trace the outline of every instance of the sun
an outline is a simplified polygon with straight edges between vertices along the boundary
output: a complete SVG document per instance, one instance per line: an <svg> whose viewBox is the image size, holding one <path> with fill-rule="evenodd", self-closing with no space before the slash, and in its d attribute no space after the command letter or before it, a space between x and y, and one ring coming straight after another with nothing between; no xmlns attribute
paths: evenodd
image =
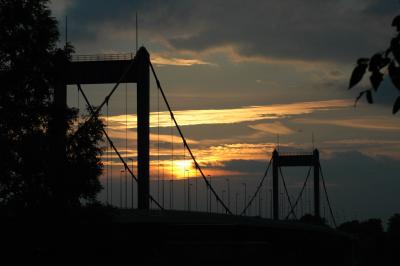
<svg viewBox="0 0 400 266"><path fill-rule="evenodd" d="M193 164L191 160L177 160L179 161L174 161L173 169L174 171L174 177L177 179L183 179L189 177L194 174L195 170L193 166Z"/></svg>

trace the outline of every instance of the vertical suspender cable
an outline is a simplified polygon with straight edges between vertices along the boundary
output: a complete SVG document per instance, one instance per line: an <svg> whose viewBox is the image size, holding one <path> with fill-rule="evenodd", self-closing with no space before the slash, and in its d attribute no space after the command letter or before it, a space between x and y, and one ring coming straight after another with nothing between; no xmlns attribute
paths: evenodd
<svg viewBox="0 0 400 266"><path fill-rule="evenodd" d="M322 181L326 199L330 213L332 220L333 223L336 229L337 226L335 216L334 216L332 208L327 191L326 185L324 177L322 170L322 168L320 164L318 164Z"/></svg>
<svg viewBox="0 0 400 266"><path fill-rule="evenodd" d="M108 150L109 152L109 146L107 142L106 151L106 187L106 198L107 206L109 203L109 155ZM106 129L108 135L109 127L109 116L108 103L106 106Z"/></svg>
<svg viewBox="0 0 400 266"><path fill-rule="evenodd" d="M129 172L133 180L137 181L137 178L128 166L109 136L104 128L101 128L101 129L103 133L106 137L111 147L114 151L123 165L124 166L124 170ZM78 88L82 95L89 108L89 110L91 114L92 120L97 114L93 107L90 103L84 92L81 87L80 84L77 84ZM164 210L164 208L156 201L152 195L149 195L149 200L162 210ZM110 95L106 97L104 104L109 101L108 100ZM73 136L77 136L77 132L76 131ZM87 121L84 123L86 124L89 122Z"/></svg>
<svg viewBox="0 0 400 266"><path fill-rule="evenodd" d="M186 186L185 173L186 169L185 165L186 161L185 146L184 144L183 147L183 180L182 178L183 182L184 198L184 209L186 209L188 205L187 206L188 202L185 200L187 200L186 195L187 192L185 191L187 190Z"/></svg>
<svg viewBox="0 0 400 266"><path fill-rule="evenodd" d="M222 206L228 214L233 214L221 199L214 189L210 184L201 168L187 142L184 136L180 127L175 118L161 85L151 61L149 63L153 75L156 81L158 89L159 89L166 105L171 116L178 131L179 135L180 135L184 145L188 150L188 152L194 163L196 168L198 169L204 181L210 189L210 190L214 195L218 203L219 202L220 202Z"/></svg>
<svg viewBox="0 0 400 266"><path fill-rule="evenodd" d="M157 199L160 203L160 170L160 152L160 140L159 136L160 132L159 123L160 122L159 117L159 90L157 90Z"/></svg>
<svg viewBox="0 0 400 266"><path fill-rule="evenodd" d="M304 191L307 187L307 185L310 175L312 167L310 167L307 173L307 175L300 192L299 195L296 200L293 206L292 207L291 211L289 211L285 219L288 219L290 215L294 210L297 206L300 200L301 203L299 204L302 204L302 196ZM302 211L301 211L303 214L303 207L301 206ZM306 193L307 195L307 191L306 189Z"/></svg>
<svg viewBox="0 0 400 266"><path fill-rule="evenodd" d="M128 163L128 92L127 83L125 83L125 126L126 124L125 131L125 159ZM128 172L125 168L125 208L127 208L128 202L128 187L127 178Z"/></svg>
<svg viewBox="0 0 400 266"><path fill-rule="evenodd" d="M171 166L171 177L172 181L171 186L171 194L172 192L171 201L171 209L175 208L174 207L174 138L173 129L173 125L172 116L171 119L171 159L172 157Z"/></svg>
<svg viewBox="0 0 400 266"><path fill-rule="evenodd" d="M290 212L288 213L292 213L295 218L297 218L295 213L294 210L293 206L291 202L290 195L289 195L285 180L282 172L281 167L279 167L279 171L281 175L282 181L286 196L287 196L288 203L289 205L288 207L290 208Z"/></svg>
<svg viewBox="0 0 400 266"><path fill-rule="evenodd" d="M110 174L109 178L110 188L109 187L110 193L110 198L111 206L113 203L113 162L111 154L109 154L110 165L109 172L110 170L109 176ZM109 117L109 103L108 100L106 104L107 108L107 113ZM111 149L111 143L108 144L110 145L107 145L110 151ZM108 127L107 128L109 131ZM108 136L108 131L107 134Z"/></svg>

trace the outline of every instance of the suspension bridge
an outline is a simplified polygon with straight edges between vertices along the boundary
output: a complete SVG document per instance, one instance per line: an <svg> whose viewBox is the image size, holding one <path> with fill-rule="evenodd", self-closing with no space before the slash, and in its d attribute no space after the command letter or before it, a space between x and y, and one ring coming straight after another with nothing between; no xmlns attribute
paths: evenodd
<svg viewBox="0 0 400 266"><path fill-rule="evenodd" d="M226 188L219 193L213 184L211 176L206 173L191 147L174 113L146 49L142 47L134 54L96 55L76 55L65 66L55 91L54 101L59 115L55 132L57 141L57 166L62 182L68 182L68 176L62 176L66 153L66 123L63 119L63 114L67 104L67 85L75 85L90 113L88 121L101 114L107 108L106 125L108 121L108 108L110 100L123 83L136 83L137 93L137 162L127 156L127 146L124 153L120 152L106 126L102 131L107 142L107 151L114 153L122 166L119 177L112 176L112 165L106 165L107 176L104 185L106 192L106 203L120 208L119 214L112 219L120 225L118 234L124 245L118 246L128 254L134 246L137 255L146 254L151 250L158 249L156 258L147 258L155 263L164 258L178 256L175 250L180 249L179 257L189 264L193 262L193 252L205 253L200 260L208 258L225 263L229 252L230 261L242 262L252 262L254 255L267 254L276 266L283 262L309 261L309 265L320 265L319 258L325 256L331 258L331 262L347 265L351 257L351 242L348 237L328 227L303 224L295 221L307 212L317 219L321 219L321 201L328 207L330 224L335 228L336 222L329 198L317 148L310 153L285 153L274 150L269 161L265 162L265 171L252 195L246 196L247 188L244 182L243 204L238 204L238 191L235 192L235 204L232 203L230 180L226 179ZM164 187L166 179L169 187L169 196L166 201L163 188L161 198L159 186L156 195L152 194L151 184L150 123L150 85L151 76L155 79L155 83L169 114L171 125L171 137L175 138L172 129L176 130L183 152L179 155L172 139L171 160L183 157L184 161L190 161L197 176L180 179L184 189L181 198L185 204L181 210L174 209L174 201L176 192L173 168L169 179L163 175L162 183ZM297 195L290 195L282 167L310 167ZM93 105L85 92L85 84L114 84L99 106ZM112 186L117 178L120 184L119 205L116 201ZM131 203L128 209L128 187L130 188ZM156 167L158 181L160 178L160 164ZM199 181L204 188L201 194L198 189ZM210 245L220 251L209 251ZM77 130L84 130L85 122ZM138 205L134 206L134 195ZM133 185L138 186L135 194ZM193 193L193 182L195 182L195 190ZM135 238L134 244L129 238ZM136 172L133 164L137 165Z"/></svg>

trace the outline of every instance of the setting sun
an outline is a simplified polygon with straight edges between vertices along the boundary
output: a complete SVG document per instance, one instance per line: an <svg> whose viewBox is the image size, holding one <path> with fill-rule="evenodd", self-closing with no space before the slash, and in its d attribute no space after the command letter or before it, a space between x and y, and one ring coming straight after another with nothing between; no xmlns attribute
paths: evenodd
<svg viewBox="0 0 400 266"><path fill-rule="evenodd" d="M183 179L188 177L192 177L195 173L195 168L191 160L177 160L179 161L174 161L173 167L174 173L174 178L179 179Z"/></svg>

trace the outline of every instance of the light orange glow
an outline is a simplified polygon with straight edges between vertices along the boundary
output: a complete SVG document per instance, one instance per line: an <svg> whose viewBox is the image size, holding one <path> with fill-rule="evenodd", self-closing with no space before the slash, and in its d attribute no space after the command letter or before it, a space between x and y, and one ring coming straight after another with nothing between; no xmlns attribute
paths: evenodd
<svg viewBox="0 0 400 266"><path fill-rule="evenodd" d="M400 131L400 128L398 124L398 119L397 121L395 117L389 118L383 116L381 117L358 118L346 119L322 119L302 118L294 119L295 122L304 124L319 125L329 125L345 127L351 128L372 130L389 131Z"/></svg>
<svg viewBox="0 0 400 266"><path fill-rule="evenodd" d="M347 100L329 100L327 101L304 102L285 104L280 104L261 106L251 106L238 108L224 109L183 110L181 111L175 111L174 114L180 126L219 124L230 124L248 122L252 122L264 120L272 120L284 117L305 114L309 114L318 111L337 109L353 106L353 101ZM125 130L125 115L109 116L109 129L114 130ZM159 114L159 127L171 127L171 122L169 112L164 111ZM158 117L156 112L150 113L150 127L158 127ZM136 128L137 119L136 115L128 115L128 128Z"/></svg>
<svg viewBox="0 0 400 266"><path fill-rule="evenodd" d="M195 169L191 160L177 160L179 161L174 161L173 168L174 174L174 178L177 179L185 179L183 178L191 177L195 175Z"/></svg>

